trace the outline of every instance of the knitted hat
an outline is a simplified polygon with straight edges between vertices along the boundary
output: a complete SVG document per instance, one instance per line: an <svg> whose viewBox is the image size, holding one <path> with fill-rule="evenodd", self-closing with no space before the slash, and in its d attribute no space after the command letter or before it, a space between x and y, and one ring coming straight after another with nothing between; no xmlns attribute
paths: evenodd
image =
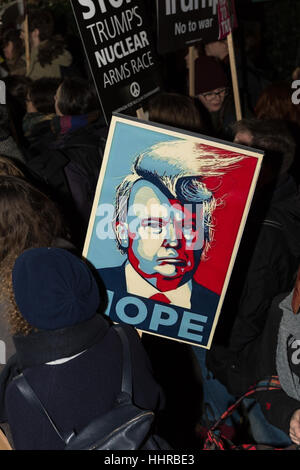
<svg viewBox="0 0 300 470"><path fill-rule="evenodd" d="M200 55L195 62L195 95L207 92L220 88L228 86L228 82L227 77L221 64L215 59L211 57L204 55Z"/></svg>
<svg viewBox="0 0 300 470"><path fill-rule="evenodd" d="M94 316L99 305L100 298L97 284L88 266L80 259L66 250L59 248L48 248L44 247L30 249L21 254L17 259L14 265L12 275L13 287L16 303L24 319L32 326L42 330L54 330L74 325L87 320Z"/></svg>

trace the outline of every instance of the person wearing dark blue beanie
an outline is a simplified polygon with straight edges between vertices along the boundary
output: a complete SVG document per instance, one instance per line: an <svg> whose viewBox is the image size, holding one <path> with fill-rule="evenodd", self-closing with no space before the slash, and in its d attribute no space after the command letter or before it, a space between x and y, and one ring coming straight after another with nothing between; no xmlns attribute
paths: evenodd
<svg viewBox="0 0 300 470"><path fill-rule="evenodd" d="M25 251L17 259L12 270L12 278L14 294L17 305L23 317L31 326L43 330L54 330L75 325L89 319L95 315L101 300L97 283L86 263L68 251L60 248L51 248L43 247Z"/></svg>
<svg viewBox="0 0 300 470"><path fill-rule="evenodd" d="M65 249L43 247L26 250L16 260L13 268L11 289L14 296L15 312L11 322L14 332L13 340L15 344L17 370L21 371L58 427L63 433L72 430L79 431L93 419L106 413L112 408L121 387L122 365L122 350L119 338L109 321L101 312L105 303L105 297L99 290L99 285L90 268L86 262ZM12 379L7 385L5 392L5 411L12 435L14 448L18 450L62 450L64 445L45 417L27 402ZM160 388L153 378L150 362L141 344L139 336L132 327L124 325L129 339L132 360L133 382L133 396L135 404L141 408L155 410L163 402Z"/></svg>

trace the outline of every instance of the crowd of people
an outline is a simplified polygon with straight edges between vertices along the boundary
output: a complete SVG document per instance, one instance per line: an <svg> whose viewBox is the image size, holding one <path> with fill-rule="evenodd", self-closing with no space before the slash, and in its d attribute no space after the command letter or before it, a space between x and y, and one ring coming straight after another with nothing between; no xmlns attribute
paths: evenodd
<svg viewBox="0 0 300 470"><path fill-rule="evenodd" d="M0 75L6 87L6 104L0 104L0 268L0 340L5 343L5 362L0 365L0 424L14 449L63 449L63 444L43 417L24 400L13 380L22 372L63 432L82 428L94 417L103 415L112 408L121 384L121 345L109 319L104 314L107 303L105 284L91 264L81 256L108 132L94 84L87 70L79 72L65 39L55 31L55 22L50 11L34 10L28 14L30 65L25 61L24 20L1 30L1 49L4 60L0 68ZM124 326L129 340L133 365L133 398L138 407L156 411L158 433L175 449L201 449L208 429L234 401L256 383L276 376L281 386L275 391L259 391L228 419L222 427L222 434L235 441L265 444L282 448L300 444L299 335L300 275L300 248L299 141L300 109L292 100L291 76L284 82L270 83L248 70L247 86L242 83L241 92L245 98L242 120L237 120L229 67L227 40L208 43L195 60L195 96L168 90L159 92L145 103L145 113L150 121L264 151L263 163L212 345L210 350L145 334L141 336L130 326Z"/></svg>

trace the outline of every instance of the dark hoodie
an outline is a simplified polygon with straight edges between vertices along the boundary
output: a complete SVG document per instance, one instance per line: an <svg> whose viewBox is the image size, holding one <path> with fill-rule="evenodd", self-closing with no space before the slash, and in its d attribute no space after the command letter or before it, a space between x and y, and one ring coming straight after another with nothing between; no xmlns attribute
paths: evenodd
<svg viewBox="0 0 300 470"><path fill-rule="evenodd" d="M267 312L274 297L280 293L290 291L293 286L300 259L300 196L294 181L290 176L286 175L281 177L272 195L269 208L259 228L258 237L254 247L239 305L238 314L231 334L230 343L231 348L237 351L241 350L260 333L265 323ZM267 203L268 198L267 192L263 192L264 201L259 198L255 203L252 211L258 211L257 205ZM247 231L244 238L247 244Z"/></svg>
<svg viewBox="0 0 300 470"><path fill-rule="evenodd" d="M71 227L74 243L79 246L83 244L100 169L106 141L107 129L99 113L95 112L86 115L72 116L56 116L51 120L46 122L46 126L49 125L49 132L45 131L41 139L32 144L27 151L27 166L33 177L45 184L50 194L62 209Z"/></svg>
<svg viewBox="0 0 300 470"><path fill-rule="evenodd" d="M300 198L296 184L292 178L287 175L283 175L278 182L275 189L258 194L253 203L247 222L226 296L213 345L207 356L207 363L209 368L220 381L227 386L231 393L238 395L244 392L251 382L251 370L242 364L251 364L252 345L263 331L270 306L274 297L281 293L290 291L294 285L296 274L300 259Z"/></svg>

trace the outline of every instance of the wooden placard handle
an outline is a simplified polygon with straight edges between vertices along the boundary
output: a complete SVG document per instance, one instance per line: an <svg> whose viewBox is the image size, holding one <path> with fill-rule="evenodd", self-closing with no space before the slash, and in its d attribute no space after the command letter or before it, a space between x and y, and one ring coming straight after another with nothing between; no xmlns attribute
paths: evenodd
<svg viewBox="0 0 300 470"><path fill-rule="evenodd" d="M141 107L136 110L136 114L139 119L146 120L147 118L145 113L143 107Z"/></svg>
<svg viewBox="0 0 300 470"><path fill-rule="evenodd" d="M195 95L195 67L196 51L195 46L190 46L188 50L188 59L189 79L189 96L194 97Z"/></svg>
<svg viewBox="0 0 300 470"><path fill-rule="evenodd" d="M236 115L237 121L241 120L242 116L240 100L238 81L236 67L235 55L234 50L234 46L233 41L232 32L230 32L227 37L229 56L232 81L233 90L235 106Z"/></svg>
<svg viewBox="0 0 300 470"><path fill-rule="evenodd" d="M29 33L28 14L27 8L27 4L26 0L24 0L24 34L25 50L26 68L26 72L28 75L30 68L30 52Z"/></svg>

